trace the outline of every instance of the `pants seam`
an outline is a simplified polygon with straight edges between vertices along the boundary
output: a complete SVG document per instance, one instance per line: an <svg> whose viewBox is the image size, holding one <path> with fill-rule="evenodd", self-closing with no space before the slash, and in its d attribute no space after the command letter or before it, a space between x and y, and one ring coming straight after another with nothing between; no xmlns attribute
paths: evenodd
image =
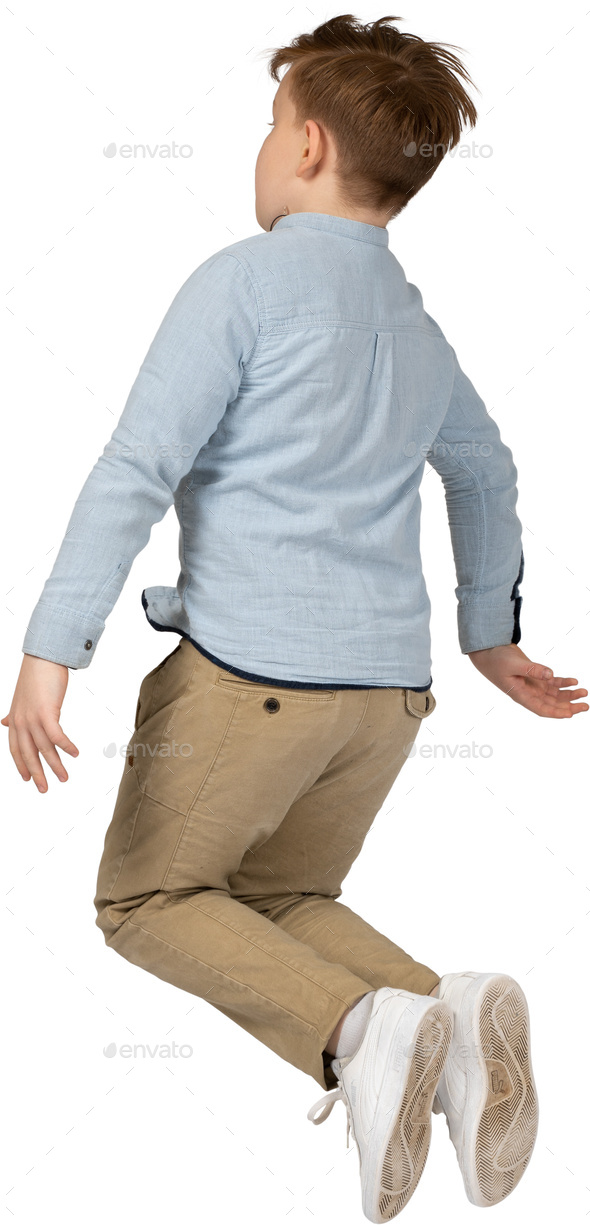
<svg viewBox="0 0 590 1225"><path fill-rule="evenodd" d="M198 662L195 660L191 669L190 674L182 691L177 698L170 716L165 722L163 731L163 735L167 735L165 729L170 720L175 717L179 703L185 695L191 683ZM154 714L155 710L155 696L164 674L163 666L156 680L150 708L150 716ZM156 759L155 754L146 773L143 791L147 787ZM162 663L166 663L171 656L168 656Z"/></svg>
<svg viewBox="0 0 590 1225"><path fill-rule="evenodd" d="M317 981L303 971L296 968L288 961L277 956L271 952L268 952L237 929L233 928L232 925L225 922L217 917L208 914L207 918L213 918L215 922L236 934L251 945L267 955L280 964L284 964L309 982L326 990L336 999L341 1000L341 997L328 990L323 983ZM194 906L188 899L185 904L198 911L198 907ZM270 921L270 925L268 932L279 926ZM347 1003L343 999L342 1003Z"/></svg>
<svg viewBox="0 0 590 1225"><path fill-rule="evenodd" d="M362 713L357 724L357 725L346 742L347 745L350 740L354 737L362 724L366 713L370 698L371 690L367 688L366 694L366 698Z"/></svg>
<svg viewBox="0 0 590 1225"><path fill-rule="evenodd" d="M167 940L139 924L129 919L127 922L129 926L132 926L144 932L160 942L165 944L167 947L172 948L176 951L201 965L233 983L239 983L238 979L231 979L229 975L215 966L212 966L193 954L175 945L169 940ZM292 1017L318 1036L319 1040L322 1036L318 1029L303 1018L294 1013L287 1007L277 1003L277 1002L263 995L249 984L241 984L245 987L259 998L274 1005ZM350 1006L347 1001L325 988L324 989L331 997L340 1002L346 1007ZM206 1000L207 996L198 997ZM315 982L311 978L307 981ZM253 946L258 948L261 946L255 945ZM295 973L302 973L296 970ZM302 977L309 977L302 974ZM369 991L374 988L369 987ZM245 936L241 938L247 939ZM231 931L235 930L230 928ZM253 944L250 940L249 943Z"/></svg>
<svg viewBox="0 0 590 1225"><path fill-rule="evenodd" d="M118 870L106 896L107 903L113 902L112 894L123 868L128 854L131 848L140 811L144 798L144 793L139 785L139 781L135 773L135 778L138 788L139 794L139 798L133 818L128 845L122 857ZM108 904L104 909L109 909ZM130 769L134 771L133 765Z"/></svg>
<svg viewBox="0 0 590 1225"><path fill-rule="evenodd" d="M203 779L202 780L197 792L192 800L184 821L163 876L161 888L165 892L165 884L172 867L188 822L198 801L200 795L208 779L220 753L222 748L226 741L239 701L239 695L237 695L219 743Z"/></svg>

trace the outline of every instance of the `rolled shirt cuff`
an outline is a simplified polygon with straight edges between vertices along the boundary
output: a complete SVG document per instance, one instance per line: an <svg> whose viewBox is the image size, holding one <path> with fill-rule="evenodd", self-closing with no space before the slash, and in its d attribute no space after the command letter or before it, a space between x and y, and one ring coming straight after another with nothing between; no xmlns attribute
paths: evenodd
<svg viewBox="0 0 590 1225"><path fill-rule="evenodd" d="M501 605L467 604L459 604L457 610L458 630L461 653L469 653L473 651L519 642L521 637L520 628L520 611L523 597L518 597L508 602L504 601Z"/></svg>
<svg viewBox="0 0 590 1225"><path fill-rule="evenodd" d="M104 623L97 617L87 614L80 614L68 609L60 608L39 600L33 611L25 636L22 648L23 652L77 669L88 667L93 658L96 647L104 629Z"/></svg>

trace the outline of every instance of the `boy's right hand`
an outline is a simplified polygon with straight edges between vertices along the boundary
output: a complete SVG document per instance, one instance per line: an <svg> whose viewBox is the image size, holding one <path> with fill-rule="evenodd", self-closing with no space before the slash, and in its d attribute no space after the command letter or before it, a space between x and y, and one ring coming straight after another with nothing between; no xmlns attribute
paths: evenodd
<svg viewBox="0 0 590 1225"><path fill-rule="evenodd" d="M9 748L18 770L24 781L34 780L39 792L47 792L47 783L38 753L41 753L60 781L67 781L68 775L56 750L56 746L73 756L77 756L79 750L65 734L59 723L59 716L68 682L68 670L67 666L25 653L9 713L0 722L9 729Z"/></svg>

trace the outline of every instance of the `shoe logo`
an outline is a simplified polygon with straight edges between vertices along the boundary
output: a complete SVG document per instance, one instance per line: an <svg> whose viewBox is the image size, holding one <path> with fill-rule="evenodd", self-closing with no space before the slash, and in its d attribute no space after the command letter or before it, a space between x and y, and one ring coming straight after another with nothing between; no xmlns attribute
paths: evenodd
<svg viewBox="0 0 590 1225"><path fill-rule="evenodd" d="M484 1109L509 1097L514 1092L514 1086L512 1082L506 1065L500 1060L487 1059L486 1062L488 1077L488 1091L486 1103Z"/></svg>

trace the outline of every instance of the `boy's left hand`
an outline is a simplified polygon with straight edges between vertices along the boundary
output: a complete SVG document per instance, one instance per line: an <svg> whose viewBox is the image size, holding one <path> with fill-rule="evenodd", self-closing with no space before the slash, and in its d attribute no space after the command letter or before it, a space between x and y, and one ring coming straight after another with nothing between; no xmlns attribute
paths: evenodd
<svg viewBox="0 0 590 1225"><path fill-rule="evenodd" d="M539 716L551 718L570 718L589 709L588 703L581 703L574 700L587 696L588 691L584 689L570 690L565 687L578 684L577 678L554 677L552 670L545 665L532 662L515 643L480 650L468 653L475 667L494 684L515 701Z"/></svg>

